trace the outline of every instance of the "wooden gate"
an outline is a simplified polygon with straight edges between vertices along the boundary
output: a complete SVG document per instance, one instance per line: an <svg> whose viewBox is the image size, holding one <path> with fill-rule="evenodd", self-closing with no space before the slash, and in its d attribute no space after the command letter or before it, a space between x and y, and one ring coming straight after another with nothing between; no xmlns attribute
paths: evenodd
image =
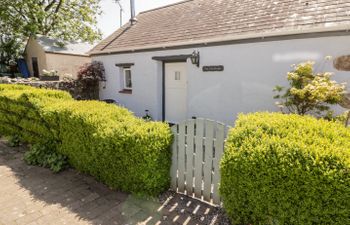
<svg viewBox="0 0 350 225"><path fill-rule="evenodd" d="M224 151L224 145L228 127L223 124L214 121L203 119L192 119L173 126L172 129L174 136L174 141L172 151L171 184L173 190L186 195L197 198L215 205L219 205L221 202L218 189L220 178L219 164Z"/></svg>

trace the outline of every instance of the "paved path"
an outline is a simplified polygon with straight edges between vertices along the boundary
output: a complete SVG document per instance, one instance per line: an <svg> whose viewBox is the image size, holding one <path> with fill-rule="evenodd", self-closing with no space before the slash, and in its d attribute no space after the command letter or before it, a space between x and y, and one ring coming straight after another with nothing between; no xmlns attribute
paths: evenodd
<svg viewBox="0 0 350 225"><path fill-rule="evenodd" d="M140 199L127 194L110 190L90 177L78 173L74 170L68 170L59 174L53 174L50 170L38 167L26 165L23 160L23 148L10 148L0 140L0 225L40 225L61 224L78 225L118 224L122 225L143 224L149 225L172 224L219 224L217 220L217 209L211 207L194 200L178 195L168 195L171 197L165 197L166 201L162 204L156 199Z"/></svg>

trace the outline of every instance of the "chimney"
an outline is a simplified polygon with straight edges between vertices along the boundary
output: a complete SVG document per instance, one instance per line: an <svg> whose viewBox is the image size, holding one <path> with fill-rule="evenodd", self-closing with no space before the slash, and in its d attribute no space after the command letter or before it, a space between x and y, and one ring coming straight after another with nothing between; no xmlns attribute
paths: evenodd
<svg viewBox="0 0 350 225"><path fill-rule="evenodd" d="M137 22L137 21L135 13L135 0L130 0L131 14L130 22L132 26L133 25Z"/></svg>

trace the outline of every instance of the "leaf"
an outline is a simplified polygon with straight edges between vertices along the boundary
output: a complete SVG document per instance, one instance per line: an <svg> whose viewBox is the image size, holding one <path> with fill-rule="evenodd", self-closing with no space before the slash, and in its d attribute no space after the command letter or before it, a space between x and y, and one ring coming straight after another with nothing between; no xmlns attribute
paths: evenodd
<svg viewBox="0 0 350 225"><path fill-rule="evenodd" d="M101 33L97 26L97 17L101 12L99 4L101 0L64 0L50 1L28 0L2 0L0 7L0 63L8 63L9 60L16 58L23 52L24 47L23 43L32 35L43 35L58 39L65 41L76 41L78 40L92 42L101 39Z"/></svg>

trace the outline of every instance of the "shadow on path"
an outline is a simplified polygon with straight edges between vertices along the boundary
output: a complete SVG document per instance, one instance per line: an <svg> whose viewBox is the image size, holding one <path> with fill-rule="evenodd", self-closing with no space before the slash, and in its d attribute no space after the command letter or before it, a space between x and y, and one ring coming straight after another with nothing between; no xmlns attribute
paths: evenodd
<svg viewBox="0 0 350 225"><path fill-rule="evenodd" d="M162 203L157 199L147 199L137 198L124 193L111 190L91 177L81 174L72 169L54 175L50 170L38 167L26 165L23 160L24 148L10 148L0 141L0 225L23 224L29 225L50 224L90 224L94 225L111 224L127 225L138 224L190 224L226 224L217 221L218 209L187 197L171 193L162 196Z"/></svg>

